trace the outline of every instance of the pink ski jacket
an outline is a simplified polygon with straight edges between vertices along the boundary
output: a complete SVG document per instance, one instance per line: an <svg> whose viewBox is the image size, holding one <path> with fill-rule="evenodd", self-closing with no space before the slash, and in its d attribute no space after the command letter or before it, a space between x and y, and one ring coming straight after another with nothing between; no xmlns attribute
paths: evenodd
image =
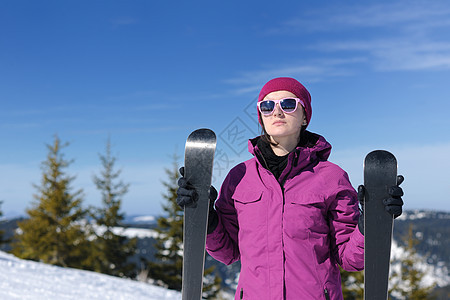
<svg viewBox="0 0 450 300"><path fill-rule="evenodd" d="M361 271L364 265L364 237L357 228L359 216L357 196L346 173L339 166L327 161L332 146L320 135L313 147L298 147L289 154L287 166L278 180L254 157L234 167L226 177L215 205L219 219L218 227L207 236L206 249L211 256L227 265L241 260L241 271L235 299L269 300L300 299L343 299L338 265L348 271ZM258 152L255 139L249 141L249 151L255 156Z"/></svg>

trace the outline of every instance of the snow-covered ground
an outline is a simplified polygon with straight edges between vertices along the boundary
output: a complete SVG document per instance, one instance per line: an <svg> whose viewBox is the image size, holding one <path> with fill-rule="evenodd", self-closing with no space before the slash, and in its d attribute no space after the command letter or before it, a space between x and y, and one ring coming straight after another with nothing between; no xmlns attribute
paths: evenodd
<svg viewBox="0 0 450 300"><path fill-rule="evenodd" d="M105 275L93 272L58 267L30 261L19 259L12 255L0 251L0 300L19 299L47 300L58 299L128 299L165 300L181 299L181 293L144 283ZM419 255L415 257L416 262L415 266L425 274L420 285L425 286L436 284L441 287L450 284L449 270L441 263L436 266L428 264L425 258ZM119 227L113 229L114 233L130 237L137 237L141 238L150 237L156 238L157 234L154 230L139 228L123 228ZM409 254L393 240L391 255L392 262L391 271L400 272L400 261ZM234 295L222 294L223 298L232 299ZM105 230L101 227L96 227L97 234ZM394 277L389 285L396 283L399 279ZM415 214L415 218L423 216ZM403 289L407 287L400 284ZM405 215L405 218L411 216Z"/></svg>
<svg viewBox="0 0 450 300"><path fill-rule="evenodd" d="M426 258L416 253L414 257L415 263L414 267L420 271L423 275L422 279L420 283L422 287L429 287L435 284L440 287L446 286L450 284L450 279L449 270L445 266L443 262L438 264L438 266L433 265L426 263ZM410 255L405 249L399 246L397 242L393 240L391 251L391 263L390 270L391 276L393 272L401 274L401 261L406 258ZM407 289L406 283L403 283L403 285L399 282L400 278L395 278L391 280L390 284L399 283L403 289Z"/></svg>
<svg viewBox="0 0 450 300"><path fill-rule="evenodd" d="M43 299L47 300L58 299L105 299L162 300L170 300L181 299L181 293L144 283L87 271L58 267L41 263L20 259L12 255L0 251L0 299L4 300L15 299L30 299L36 300ZM450 280L447 268L435 268L427 264L422 257L417 257L417 265L425 274L422 285L429 286L435 283L441 286L449 285ZM394 261L391 268L398 272L401 266L394 262L400 260L402 256L407 255L405 251L394 242L392 246L391 257ZM132 231L127 233L131 235Z"/></svg>
<svg viewBox="0 0 450 300"><path fill-rule="evenodd" d="M115 299L137 300L141 299L150 300L170 300L181 299L181 294L176 291L169 290L144 283L101 274L92 272L53 266L31 261L19 259L12 255L0 251L0 299L5 300L14 299L29 300L75 299L79 300L88 299Z"/></svg>

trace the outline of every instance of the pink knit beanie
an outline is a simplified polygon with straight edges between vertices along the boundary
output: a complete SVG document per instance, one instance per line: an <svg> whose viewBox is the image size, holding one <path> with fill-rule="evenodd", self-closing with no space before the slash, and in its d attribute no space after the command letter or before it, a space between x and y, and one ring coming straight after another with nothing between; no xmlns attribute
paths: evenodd
<svg viewBox="0 0 450 300"><path fill-rule="evenodd" d="M266 95L272 92L284 90L293 93L298 98L302 100L305 105L304 109L305 109L307 125L309 124L312 115L311 98L310 94L308 91L301 83L294 79L289 77L278 77L280 78L275 78L269 81L264 85L259 94L258 98L258 102L262 101ZM260 124L263 122L259 119ZM257 117L259 118L259 112Z"/></svg>

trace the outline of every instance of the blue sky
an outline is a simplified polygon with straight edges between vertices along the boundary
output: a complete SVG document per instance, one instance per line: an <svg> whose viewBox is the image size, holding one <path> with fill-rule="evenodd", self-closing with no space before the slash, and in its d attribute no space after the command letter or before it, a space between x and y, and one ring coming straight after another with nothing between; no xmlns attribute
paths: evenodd
<svg viewBox="0 0 450 300"><path fill-rule="evenodd" d="M400 173L404 175L405 207L409 209L422 208L449 210L450 128L450 3L445 1L231 1L0 1L0 200L4 201L1 208L5 214L21 213L31 205L36 184L41 180L40 164L47 157L45 144L52 143L55 134L71 144L64 151L67 158L75 160L67 171L76 177L72 188L84 190L85 205L100 205L100 196L92 182L92 176L101 170L98 154L103 152L109 135L124 181L131 184L129 193L124 198L123 211L129 214L157 214L161 212L161 194L164 190L161 181L165 179L164 168L171 166L173 154L183 156L185 139L192 130L204 127L213 129L219 135L214 173L214 185L219 186L227 171L235 164L250 157L245 148L245 141L259 133L256 117L255 99L262 85L273 77L292 76L304 84L312 95L313 114L309 129L322 135L334 146L330 160L346 169L355 188L362 182L362 163L365 155L375 149L387 149L397 156Z"/></svg>

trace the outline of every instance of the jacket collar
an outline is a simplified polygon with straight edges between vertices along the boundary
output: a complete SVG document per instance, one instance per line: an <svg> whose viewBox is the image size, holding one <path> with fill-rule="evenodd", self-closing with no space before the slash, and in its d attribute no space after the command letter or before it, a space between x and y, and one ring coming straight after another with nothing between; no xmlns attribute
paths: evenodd
<svg viewBox="0 0 450 300"><path fill-rule="evenodd" d="M307 131L305 131L299 144L288 156L288 163L285 169L282 173L279 179L280 181L284 181L291 176L293 176L303 169L311 165L315 165L320 161L326 161L330 155L332 146L325 139L325 138L317 134ZM259 163L260 150L258 149L257 142L261 137L259 136L248 141L248 149L251 154L258 158L257 160Z"/></svg>

